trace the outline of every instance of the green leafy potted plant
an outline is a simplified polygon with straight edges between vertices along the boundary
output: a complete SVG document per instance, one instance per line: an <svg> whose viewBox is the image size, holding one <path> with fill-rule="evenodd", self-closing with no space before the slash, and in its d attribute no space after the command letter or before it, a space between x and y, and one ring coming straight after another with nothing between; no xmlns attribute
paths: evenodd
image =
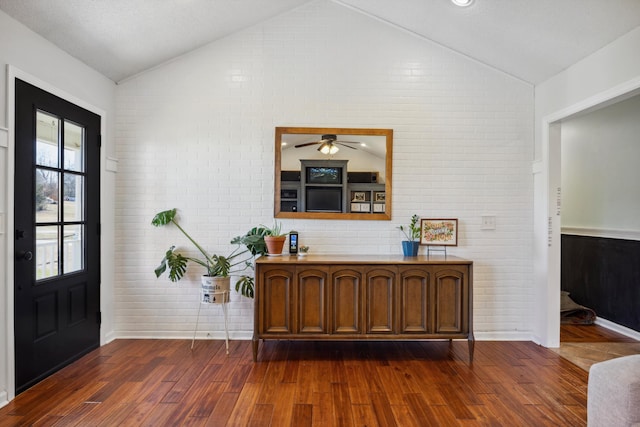
<svg viewBox="0 0 640 427"><path fill-rule="evenodd" d="M260 226L266 230L266 233L264 239L267 249L268 255L274 256L282 254L283 247L286 240L286 236L290 233L282 231L282 224L275 221L273 227Z"/></svg>
<svg viewBox="0 0 640 427"><path fill-rule="evenodd" d="M235 238L230 242L238 246L230 254L226 256L209 253L199 244L181 227L176 218L177 208L157 213L152 220L151 224L157 227L174 224L202 255L198 258L184 255L176 251L175 246L169 248L155 271L156 277L160 277L164 272L168 270L169 279L174 282L178 281L185 275L189 261L206 268L206 274L202 276L202 302L212 302L219 303L228 302L230 285L230 275L240 275L235 287L244 296L252 298L254 294L254 275L239 274L245 271L253 270L253 259L255 255L261 255L267 253L262 236L267 232L257 227L251 230L247 235Z"/></svg>
<svg viewBox="0 0 640 427"><path fill-rule="evenodd" d="M405 228L402 224L396 228L399 228L407 239L408 240L402 241L403 252L404 256L417 256L420 242L419 241L421 229L419 222L419 218L417 214L414 214L411 218L409 225Z"/></svg>

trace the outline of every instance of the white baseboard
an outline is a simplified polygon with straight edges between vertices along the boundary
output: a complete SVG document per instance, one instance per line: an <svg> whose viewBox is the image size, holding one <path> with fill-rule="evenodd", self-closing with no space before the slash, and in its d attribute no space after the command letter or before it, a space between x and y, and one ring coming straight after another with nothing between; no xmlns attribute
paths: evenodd
<svg viewBox="0 0 640 427"><path fill-rule="evenodd" d="M492 331L490 332L474 332L474 338L478 341L532 341L533 339L530 331ZM183 332L165 332L142 333L135 331L119 331L113 339L193 339L193 334L188 335ZM224 332L220 331L212 332L201 331L196 334L196 339L201 340L206 339L225 340ZM229 333L229 338L233 340L251 340L253 336L253 331L234 331Z"/></svg>
<svg viewBox="0 0 640 427"><path fill-rule="evenodd" d="M597 316L595 323L600 326L601 326L618 333L634 339L640 341L640 332L634 330L607 320Z"/></svg>
<svg viewBox="0 0 640 427"><path fill-rule="evenodd" d="M114 333L112 330L111 332L107 333L104 338L106 339L102 345L108 344L109 343L115 339L117 338Z"/></svg>
<svg viewBox="0 0 640 427"><path fill-rule="evenodd" d="M482 332L474 331L474 336L477 341L533 341L533 337L530 331L484 331Z"/></svg>
<svg viewBox="0 0 640 427"><path fill-rule="evenodd" d="M0 393L0 408L1 408L5 406L9 403L8 396L7 392L5 391L1 392Z"/></svg>
<svg viewBox="0 0 640 427"><path fill-rule="evenodd" d="M114 334L113 339L175 339L193 339L193 333L186 333L182 331L161 331L149 333L142 333L138 331L119 331ZM211 339L220 340L225 340L225 334L223 331L209 332L203 331L197 333L195 338L199 340ZM253 331L229 331L229 339L234 340L251 340L253 335Z"/></svg>
<svg viewBox="0 0 640 427"><path fill-rule="evenodd" d="M493 331L485 332L474 332L474 337L476 341L534 341L530 331ZM141 333L138 331L118 331L111 340L116 339L193 339L193 334L186 334L183 332L174 332L162 331L150 333ZM209 332L204 331L196 333L196 339L200 340L207 339L224 340L225 336L223 331ZM230 331L229 338L233 340L251 340L253 336L253 331Z"/></svg>

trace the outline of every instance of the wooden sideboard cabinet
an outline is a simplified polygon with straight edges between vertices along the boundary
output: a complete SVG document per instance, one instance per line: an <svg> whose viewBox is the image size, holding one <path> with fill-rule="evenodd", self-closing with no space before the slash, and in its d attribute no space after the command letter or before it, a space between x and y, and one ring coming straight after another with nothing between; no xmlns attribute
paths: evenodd
<svg viewBox="0 0 640 427"><path fill-rule="evenodd" d="M267 339L310 340L397 340L468 339L469 361L473 361L474 340L472 322L472 297L473 265L472 261L450 256L424 256L412 257L390 256L310 255L305 257L288 256L259 258L256 262L255 310L253 344L253 360L257 360L259 341Z"/></svg>

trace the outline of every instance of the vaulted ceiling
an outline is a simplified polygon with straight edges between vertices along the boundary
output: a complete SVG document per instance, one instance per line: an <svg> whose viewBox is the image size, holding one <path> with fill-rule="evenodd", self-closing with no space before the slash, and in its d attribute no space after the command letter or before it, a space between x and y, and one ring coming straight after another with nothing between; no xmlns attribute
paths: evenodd
<svg viewBox="0 0 640 427"><path fill-rule="evenodd" d="M462 8L453 5L450 0L98 0L0 0L0 9L59 47L116 82L123 80L235 32L314 1L329 1L437 43L532 84L540 83L634 29L640 26L640 0L475 0L471 6Z"/></svg>

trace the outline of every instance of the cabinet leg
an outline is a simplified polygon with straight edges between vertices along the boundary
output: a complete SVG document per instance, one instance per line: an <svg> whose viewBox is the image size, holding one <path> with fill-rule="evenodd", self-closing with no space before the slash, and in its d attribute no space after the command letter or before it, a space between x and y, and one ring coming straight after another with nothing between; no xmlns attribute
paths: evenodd
<svg viewBox="0 0 640 427"><path fill-rule="evenodd" d="M468 344L469 354L469 358L470 364L473 363L474 347L474 339L473 335L470 335L469 337Z"/></svg>
<svg viewBox="0 0 640 427"><path fill-rule="evenodd" d="M253 354L253 362L257 362L257 355L258 351L259 339L255 338L252 340Z"/></svg>

